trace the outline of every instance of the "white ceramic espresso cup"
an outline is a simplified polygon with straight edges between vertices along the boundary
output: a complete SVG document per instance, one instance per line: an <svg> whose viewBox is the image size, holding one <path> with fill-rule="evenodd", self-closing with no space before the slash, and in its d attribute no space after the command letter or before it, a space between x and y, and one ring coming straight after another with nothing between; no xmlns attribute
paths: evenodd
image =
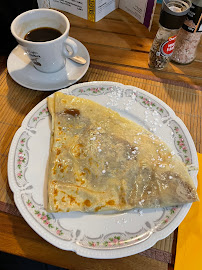
<svg viewBox="0 0 202 270"><path fill-rule="evenodd" d="M70 25L69 21L65 15L58 11L53 10L49 9L42 8L40 9L35 9L27 11L21 14L14 19L11 25L11 30L12 34L20 45L24 47L35 68L40 71L49 73L58 71L65 66L66 58L70 58L76 55L78 49L76 43L72 40L68 38L69 33ZM58 30L63 34L57 38L50 41L40 42L36 42L28 41L24 39L25 35L30 31L42 27L48 27L53 28Z"/></svg>

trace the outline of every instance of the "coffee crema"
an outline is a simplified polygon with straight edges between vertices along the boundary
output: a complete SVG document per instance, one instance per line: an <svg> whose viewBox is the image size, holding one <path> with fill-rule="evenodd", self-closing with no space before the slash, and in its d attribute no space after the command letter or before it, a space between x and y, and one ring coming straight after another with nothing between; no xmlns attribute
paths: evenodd
<svg viewBox="0 0 202 270"><path fill-rule="evenodd" d="M61 36L62 34L59 30L49 27L39 27L41 28L37 28L30 31L25 35L24 39L28 41L37 42L44 42L53 40Z"/></svg>

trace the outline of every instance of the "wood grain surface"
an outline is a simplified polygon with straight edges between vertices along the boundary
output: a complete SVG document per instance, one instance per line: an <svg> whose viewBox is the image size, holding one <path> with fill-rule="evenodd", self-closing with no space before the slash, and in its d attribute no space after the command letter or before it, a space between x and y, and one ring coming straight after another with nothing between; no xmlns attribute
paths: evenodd
<svg viewBox="0 0 202 270"><path fill-rule="evenodd" d="M64 12L70 20L71 27L70 32L70 36L76 38L84 44L89 52L91 60L91 65L97 65L108 68L112 68L120 71L133 72L146 76L150 76L155 79L168 79L174 82L185 82L192 85L202 86L202 45L199 46L196 59L190 65L178 65L170 63L166 69L159 71L149 69L148 64L148 54L158 28L158 22L160 11L160 5L157 5L152 28L150 33L141 23L122 10L118 9L108 15L99 22L94 23ZM72 252L63 251L53 246L44 240L31 229L21 217L16 216L0 212L0 250L6 252L39 261L73 270L110 270L114 269L119 270L137 270L160 270L173 269L173 263L172 265L140 255L134 255L126 258L110 260L96 260L81 257ZM7 139L13 136L27 113L40 101L52 92L34 91L21 87L20 91L16 83L10 79L8 74L4 77L6 70L6 56L0 56L0 90L1 108L0 119L1 127L0 140L0 148L1 152L0 161L0 176L4 180L4 188L9 190L6 194L8 201L13 202L12 193L9 189L7 181L7 171L6 164L10 143ZM160 99L165 91L169 94L167 98L171 102L170 106L176 109L177 114L182 117L184 121L188 123L188 127L196 141L198 139L197 149L201 150L201 142L198 137L201 136L201 116L197 110L201 108L197 102L197 106L194 107L190 104L201 100L200 94L200 90L196 93L191 94L192 100L185 103L180 91L184 91L181 86L178 92L172 91L172 86L167 92L166 88L161 92L157 92ZM99 77L99 71L93 76L94 80L104 80L105 76ZM11 123L5 121L8 115L7 106L10 108L9 115L13 122ZM88 81L87 75L80 81ZM113 77L114 82L118 80L118 78ZM189 111L184 114L185 108ZM182 95L186 98L186 92ZM175 92L175 97L171 95ZM15 103L18 98L19 102Z"/></svg>
<svg viewBox="0 0 202 270"><path fill-rule="evenodd" d="M91 63L98 64L102 64L124 70L136 72L143 74L150 75L154 77L171 79L177 81L184 81L188 83L202 85L202 44L198 47L196 59L190 64L186 65L182 65L171 63L163 70L159 71L148 68L148 54L154 38L158 29L159 25L158 23L160 11L160 5L157 5L155 12L152 28L150 32L140 23L134 18L122 10L118 9L114 11L98 22L94 23L77 17L69 13L63 12L69 18L71 26L69 35L81 41L89 51L91 59Z"/></svg>
<svg viewBox="0 0 202 270"><path fill-rule="evenodd" d="M22 218L3 213L0 213L0 236L1 242L0 246L2 251L14 254L41 262L50 264L62 267L73 270L126 270L143 270L147 269L152 270L157 270L159 269L164 270L168 270L168 264L139 255L135 255L128 257L119 259L107 260L102 260L85 258L77 255L73 252L69 252L61 250L55 247L48 243L35 233L31 229Z"/></svg>

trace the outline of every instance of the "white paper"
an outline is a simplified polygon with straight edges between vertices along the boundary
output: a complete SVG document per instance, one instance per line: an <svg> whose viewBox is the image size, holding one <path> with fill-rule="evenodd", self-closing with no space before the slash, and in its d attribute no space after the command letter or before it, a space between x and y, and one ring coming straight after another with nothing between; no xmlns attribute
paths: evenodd
<svg viewBox="0 0 202 270"><path fill-rule="evenodd" d="M91 20L96 22L98 21L117 8L121 8L122 9L134 17L143 24L150 30L153 18L153 16L157 0L37 0L39 8L45 7L48 8L53 8L68 12L82 18Z"/></svg>
<svg viewBox="0 0 202 270"><path fill-rule="evenodd" d="M49 0L50 4L50 7L53 8L65 11L77 16L81 17L82 18L87 19L88 12L87 7L87 0Z"/></svg>
<svg viewBox="0 0 202 270"><path fill-rule="evenodd" d="M125 11L134 17L143 24L150 30L153 18L153 16L157 0L120 0L119 4L119 8L123 9Z"/></svg>
<svg viewBox="0 0 202 270"><path fill-rule="evenodd" d="M118 8L119 0L96 0L96 21L98 21L114 10Z"/></svg>
<svg viewBox="0 0 202 270"><path fill-rule="evenodd" d="M129 0L120 0L119 7L120 8L127 12L137 19L139 21L142 23L144 23L144 19L147 5L147 0L137 0L133 1Z"/></svg>

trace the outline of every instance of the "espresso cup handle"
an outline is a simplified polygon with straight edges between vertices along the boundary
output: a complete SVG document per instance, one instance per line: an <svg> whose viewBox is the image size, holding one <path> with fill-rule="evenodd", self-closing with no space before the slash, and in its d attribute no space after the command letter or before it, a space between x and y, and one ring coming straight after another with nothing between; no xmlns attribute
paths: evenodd
<svg viewBox="0 0 202 270"><path fill-rule="evenodd" d="M63 52L65 56L65 57L69 58L73 57L77 54L78 48L77 44L72 40L68 38L67 39L64 43L64 47ZM68 50L66 46L66 45L70 47L71 51Z"/></svg>

